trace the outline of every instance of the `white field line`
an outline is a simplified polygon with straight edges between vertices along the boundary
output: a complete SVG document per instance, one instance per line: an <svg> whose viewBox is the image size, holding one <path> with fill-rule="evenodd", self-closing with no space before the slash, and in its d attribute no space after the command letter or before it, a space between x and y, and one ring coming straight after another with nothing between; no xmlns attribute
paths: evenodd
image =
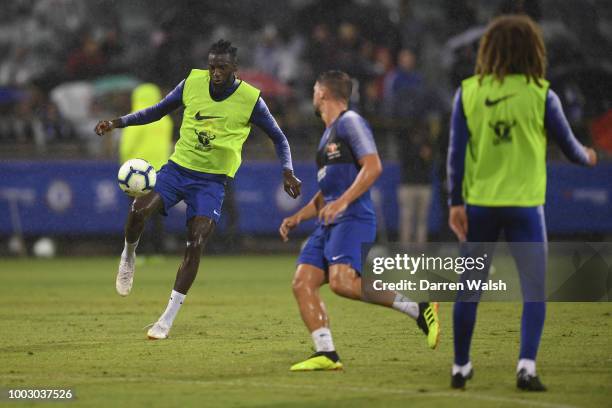
<svg viewBox="0 0 612 408"><path fill-rule="evenodd" d="M579 408L575 406L541 401L534 401L522 398L500 397L492 395L478 394L468 391L456 391L420 392L416 390L380 388L344 386L324 387L312 384L284 384L242 380L200 380L166 379L142 377L129 378L125 377L103 376L105 377L71 377L69 381L84 384L111 382L126 382L167 383L188 384L207 387L214 386L222 386L241 387L248 386L261 389L283 389L299 390L310 389L320 391L345 391L373 395L379 394L388 395L405 395L413 397L456 398L478 401L484 401L547 408ZM24 379L19 375L9 375L0 377L5 378ZM25 386L21 388L33 388ZM78 388L74 391L78 394Z"/></svg>

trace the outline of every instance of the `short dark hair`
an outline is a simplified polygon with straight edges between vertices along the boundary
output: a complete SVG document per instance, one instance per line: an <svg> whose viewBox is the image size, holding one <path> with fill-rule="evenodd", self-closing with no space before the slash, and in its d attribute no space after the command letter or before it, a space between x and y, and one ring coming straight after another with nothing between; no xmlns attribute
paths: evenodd
<svg viewBox="0 0 612 408"><path fill-rule="evenodd" d="M237 57L237 48L233 46L231 42L223 39L220 39L211 46L209 50L209 54L229 54L234 61Z"/></svg>
<svg viewBox="0 0 612 408"><path fill-rule="evenodd" d="M317 82L329 89L332 94L335 98L344 100L348 102L352 93L352 86L353 84L350 76L346 72L335 70L332 70L321 73L317 78Z"/></svg>

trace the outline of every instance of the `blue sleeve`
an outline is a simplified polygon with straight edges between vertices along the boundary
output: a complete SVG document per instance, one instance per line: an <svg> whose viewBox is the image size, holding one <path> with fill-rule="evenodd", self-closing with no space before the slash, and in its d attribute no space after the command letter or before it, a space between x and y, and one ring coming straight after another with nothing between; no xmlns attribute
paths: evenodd
<svg viewBox="0 0 612 408"><path fill-rule="evenodd" d="M553 91L549 89L546 100L545 111L545 127L548 134L554 138L566 157L571 161L578 164L586 165L590 162L584 147L575 137L565 115L558 95Z"/></svg>
<svg viewBox="0 0 612 408"><path fill-rule="evenodd" d="M274 143L277 155L281 162L283 169L289 170L293 170L290 147L287 139L269 110L264 100L260 97L257 102L251 115L251 122L263 130L270 138Z"/></svg>
<svg viewBox="0 0 612 408"><path fill-rule="evenodd" d="M346 140L358 160L362 158L363 156L371 154L377 154L377 150L372 131L364 118L353 112L348 112L340 117L337 129L338 136Z"/></svg>
<svg viewBox="0 0 612 408"><path fill-rule="evenodd" d="M447 174L449 197L449 205L454 206L464 204L463 200L462 187L464 175L465 159L469 136L469 131L462 103L461 92L461 87L456 92L453 103L453 107L451 117L449 144L447 160Z"/></svg>
<svg viewBox="0 0 612 408"><path fill-rule="evenodd" d="M183 80L165 97L157 104L147 108L131 113L120 118L121 123L121 127L138 125L142 125L154 122L160 119L171 112L179 108L183 105L182 100L183 89L185 80Z"/></svg>

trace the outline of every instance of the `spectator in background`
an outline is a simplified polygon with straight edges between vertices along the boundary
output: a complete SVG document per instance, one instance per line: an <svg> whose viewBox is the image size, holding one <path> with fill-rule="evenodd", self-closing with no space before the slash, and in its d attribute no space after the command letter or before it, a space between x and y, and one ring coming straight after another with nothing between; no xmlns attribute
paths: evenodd
<svg viewBox="0 0 612 408"><path fill-rule="evenodd" d="M420 107L419 100L423 95L425 88L423 77L416 70L416 56L412 50L406 48L399 51L397 59L397 67L389 72L384 81L383 88L383 102L385 106L385 111L388 116L395 119L408 120L412 120L419 115L417 111Z"/></svg>
<svg viewBox="0 0 612 408"><path fill-rule="evenodd" d="M105 70L107 61L98 42L93 38L91 34L86 33L82 38L80 47L73 51L69 56L66 65L66 74L72 79L89 79L102 74Z"/></svg>
<svg viewBox="0 0 612 408"><path fill-rule="evenodd" d="M313 81L319 72L324 72L333 68L334 63L336 44L335 40L326 24L321 23L313 27L310 38L305 49L304 57L307 63L312 67L313 73Z"/></svg>
<svg viewBox="0 0 612 408"><path fill-rule="evenodd" d="M59 143L73 141L75 138L75 132L73 128L70 124L60 113L56 104L46 98L35 111L36 119L33 124L34 139L38 147L42 149L49 143Z"/></svg>
<svg viewBox="0 0 612 408"><path fill-rule="evenodd" d="M120 162L122 163L130 159L139 158L146 160L158 171L166 164L171 153L172 145L173 123L169 116L164 116L160 120L144 125L127 127L123 130L120 141ZM162 98L161 92L158 86L152 83L144 83L135 88L132 94L132 112L136 112L158 103ZM152 249L154 253L163 253L163 219L161 214L157 213L152 217L152 226L155 232L146 236L151 237Z"/></svg>
<svg viewBox="0 0 612 408"><path fill-rule="evenodd" d="M369 75L368 63L362 53L362 48L363 42L359 32L359 28L355 24L348 22L342 22L338 29L338 40L335 52L335 57L334 61L336 69L347 72L350 76L355 78L360 83Z"/></svg>
<svg viewBox="0 0 612 408"><path fill-rule="evenodd" d="M398 200L400 221L399 230L399 240L403 245L412 242L423 243L427 241L429 212L432 196L432 178L434 151L434 147L430 137L430 132L424 121L419 121L419 127L412 127L407 131L400 133L401 139L399 144L400 148L401 183L398 189Z"/></svg>
<svg viewBox="0 0 612 408"><path fill-rule="evenodd" d="M282 49L279 43L277 28L273 25L269 24L264 27L261 38L254 50L254 65L257 69L274 77L279 79L279 75L282 61Z"/></svg>
<svg viewBox="0 0 612 408"><path fill-rule="evenodd" d="M385 80L389 74L394 68L394 60L390 49L386 47L381 47L374 51L374 60L373 71L375 76L366 83L364 91L364 100L362 104L362 108L365 115L371 117L379 117L383 115L383 97Z"/></svg>
<svg viewBox="0 0 612 408"><path fill-rule="evenodd" d="M429 123L429 115L432 96L426 87L423 77L416 70L416 55L411 49L405 48L399 51L397 59L397 67L388 73L384 82L383 96L385 113L390 117L400 139L398 143L400 147L399 157L401 165L401 184L398 190L398 200L400 215L400 239L401 243L416 242L427 242L427 224L432 192L431 187L434 150Z"/></svg>

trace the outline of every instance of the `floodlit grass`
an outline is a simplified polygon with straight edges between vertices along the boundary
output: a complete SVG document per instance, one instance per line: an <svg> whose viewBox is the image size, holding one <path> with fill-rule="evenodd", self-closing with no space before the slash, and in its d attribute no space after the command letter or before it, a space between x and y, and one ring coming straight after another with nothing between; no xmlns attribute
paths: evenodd
<svg viewBox="0 0 612 408"><path fill-rule="evenodd" d="M612 304L550 304L538 362L538 372L550 391L533 395L516 391L514 375L519 341L520 303L488 303L480 306L472 354L476 374L465 393L448 388L452 353L451 304L441 304L443 336L439 349L431 352L413 321L397 312L340 298L325 289L323 293L331 318L334 340L345 366L344 372L290 373L288 367L311 354L311 340L301 321L289 286L295 265L292 257L204 257L197 279L166 341L146 341L144 326L155 321L166 305L179 261L177 257L137 266L133 293L124 299L115 294L114 281L118 258L69 258L50 260L0 260L0 388L71 388L77 397L65 406L194 407L212 406L245 407L393 407L497 406L501 407L610 406L612 399ZM4 395L0 403L20 406L41 405L33 402L8 403Z"/></svg>

